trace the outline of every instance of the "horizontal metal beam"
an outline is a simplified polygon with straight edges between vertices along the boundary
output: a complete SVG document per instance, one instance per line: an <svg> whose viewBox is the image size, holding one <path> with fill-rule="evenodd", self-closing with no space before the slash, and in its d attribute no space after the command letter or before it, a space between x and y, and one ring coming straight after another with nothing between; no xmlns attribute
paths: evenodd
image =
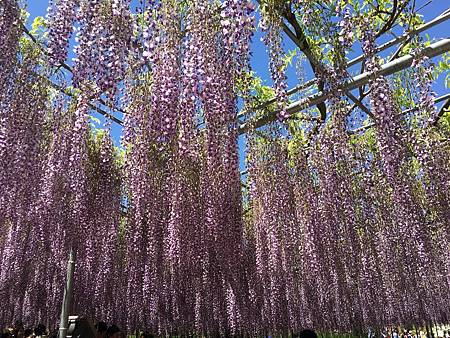
<svg viewBox="0 0 450 338"><path fill-rule="evenodd" d="M350 91L368 83L370 79L380 76L388 76L407 68L410 67L414 59L414 55L408 54L381 66L379 71L376 72L376 74L368 72L363 73L351 79L342 86L340 87L345 91ZM331 93L326 92L313 95L306 99L295 102L288 106L287 113L291 115L302 110L316 105L327 100ZM450 50L450 39L443 39L423 49L422 54L430 58L440 55ZM239 128L239 134L242 134L246 132L251 128L259 128L277 119L277 112L272 112L264 116L253 122L251 121L242 124Z"/></svg>
<svg viewBox="0 0 450 338"><path fill-rule="evenodd" d="M375 123L370 123L370 124L351 130L349 130L349 134L356 134L362 131L364 131L371 128L375 126ZM448 100L450 99L450 93L448 93L446 94L434 99L434 103L436 104L443 101ZM405 115L414 111L416 111L420 108L418 107L414 107L409 109L407 109L398 114L401 115Z"/></svg>
<svg viewBox="0 0 450 338"><path fill-rule="evenodd" d="M449 94L445 103L443 104L438 112L437 116L435 118L435 122L434 120L433 125L437 125L440 119L444 114L445 112L449 111L450 107L450 94Z"/></svg>
<svg viewBox="0 0 450 338"><path fill-rule="evenodd" d="M123 121L111 114L102 109L91 102L88 102L88 106L93 110L95 111L121 126L123 126ZM49 79L45 77L38 74L35 74L45 80L48 84L50 86L56 90L57 90L65 95L70 97L74 97L74 95L66 89L63 87L59 85L54 83Z"/></svg>
<svg viewBox="0 0 450 338"><path fill-rule="evenodd" d="M442 13L434 19L429 22L422 25L417 28L383 44L376 48L376 52L378 53L407 40L433 27L450 19L450 10L448 9ZM363 61L366 59L365 55L360 55L360 56L352 60L347 63L348 67L350 67Z"/></svg>

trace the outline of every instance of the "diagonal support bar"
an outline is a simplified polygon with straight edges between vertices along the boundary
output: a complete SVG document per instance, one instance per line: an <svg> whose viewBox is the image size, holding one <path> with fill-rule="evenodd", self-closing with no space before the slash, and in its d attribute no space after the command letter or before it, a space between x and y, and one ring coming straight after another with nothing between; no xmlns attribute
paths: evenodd
<svg viewBox="0 0 450 338"><path fill-rule="evenodd" d="M363 131L371 128L375 126L375 123L371 123L369 124L349 131L349 134L356 134ZM447 105L449 101L450 103L450 93L444 95L434 99L434 104L447 100ZM398 115L404 115L410 113L419 109L419 107L414 107L403 111ZM444 105L442 108L444 108L445 104Z"/></svg>

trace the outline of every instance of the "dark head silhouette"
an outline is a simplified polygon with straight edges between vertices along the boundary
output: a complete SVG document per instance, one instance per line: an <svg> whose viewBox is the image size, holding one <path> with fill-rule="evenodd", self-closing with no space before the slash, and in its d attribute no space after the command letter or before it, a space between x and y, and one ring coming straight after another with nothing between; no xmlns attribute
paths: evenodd
<svg viewBox="0 0 450 338"><path fill-rule="evenodd" d="M107 331L108 327L106 323L102 321L99 321L95 326L95 327L97 331L97 332L102 333Z"/></svg>
<svg viewBox="0 0 450 338"><path fill-rule="evenodd" d="M314 330L308 329L303 329L298 336L300 338L318 338L316 332Z"/></svg>
<svg viewBox="0 0 450 338"><path fill-rule="evenodd" d="M121 331L118 326L114 325L110 325L112 326L109 326L106 332L106 336L108 337L112 337L117 333L121 333Z"/></svg>
<svg viewBox="0 0 450 338"><path fill-rule="evenodd" d="M42 324L38 324L36 328L34 330L34 334L37 336L41 336L45 334L46 332L46 326Z"/></svg>

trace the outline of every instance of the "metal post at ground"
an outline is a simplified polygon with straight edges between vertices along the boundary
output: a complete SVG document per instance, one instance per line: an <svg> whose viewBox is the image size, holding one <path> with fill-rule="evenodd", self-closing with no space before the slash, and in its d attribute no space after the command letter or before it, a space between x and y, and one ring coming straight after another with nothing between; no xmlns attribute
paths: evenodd
<svg viewBox="0 0 450 338"><path fill-rule="evenodd" d="M62 307L61 311L59 332L58 337L61 338L66 338L68 329L69 320L69 313L71 305L73 288L73 280L75 265L75 253L72 247L70 251L67 269L66 285L64 290Z"/></svg>

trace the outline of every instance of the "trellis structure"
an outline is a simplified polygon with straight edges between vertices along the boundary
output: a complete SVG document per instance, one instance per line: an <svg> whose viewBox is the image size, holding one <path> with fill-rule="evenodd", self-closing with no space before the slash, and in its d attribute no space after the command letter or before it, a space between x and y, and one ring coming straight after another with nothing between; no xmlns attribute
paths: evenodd
<svg viewBox="0 0 450 338"><path fill-rule="evenodd" d="M414 55L406 55L383 65L377 73L371 73L367 72L359 75L351 79L341 87L343 91L350 91L368 83L371 78L375 76L386 76L391 75L404 69L410 67L414 59ZM330 93L321 93L290 104L287 110L289 114L293 114L307 108L314 106L323 102L330 96ZM444 39L431 45L424 50L423 55L431 58L447 52L450 50L450 39ZM260 118L257 121L250 123L251 128L259 128L277 119L276 113L271 114ZM245 123L240 126L240 132L245 133L249 128Z"/></svg>
<svg viewBox="0 0 450 338"><path fill-rule="evenodd" d="M323 330L360 331L370 326L429 324L447 321L448 275L450 268L448 229L448 148L437 125L450 103L449 94L434 98L429 81L432 72L427 60L450 51L450 39L445 38L400 57L403 48L425 31L450 19L450 11L377 47L374 40L391 28L408 3L394 0L389 17L377 34L364 27L364 15L359 14L357 23L363 55L347 62L343 57L354 41L350 9L333 8L340 32L330 34L333 56L332 67L317 60L306 34L291 7L279 9L277 1L261 1L262 24L269 49L275 96L238 113L235 105L240 94L251 104L249 76L249 43L253 28L253 7L248 0L225 0L220 6L214 2L162 0L142 4L142 11L132 16L126 0L100 1L56 0L49 9L48 50L21 22L18 1L4 0L0 9L0 25L6 32L0 41L14 57L0 59L0 83L7 88L0 96L0 228L6 235L0 234L0 294L8 306L0 311L0 320L22 318L29 321L56 318L56 304L64 297L60 318L60 337L65 337L73 285L76 308L98 318L119 323L131 331L142 327L163 335L288 335L308 325ZM279 32L283 31L305 55L316 77L286 91ZM387 77L412 66L418 71L416 105L401 111ZM94 110L123 127L124 159L118 157L108 132L90 133L87 116ZM316 106L320 116L304 119L315 123L307 143L296 127L299 112ZM80 24L76 63L73 68L64 62L73 22ZM59 84L44 71L43 59L59 72L60 68L71 73L76 91ZM237 138L246 133L248 142L248 171L239 173ZM356 107L374 121L356 128L347 128L346 117ZM290 104L288 97L317 84L317 92ZM400 44L387 63L381 65L376 54ZM361 74L351 77L347 69L362 62ZM119 85L123 85L123 109L116 104ZM18 40L24 32L39 51ZM49 97L49 87L71 98ZM308 9L308 3L296 0L294 8ZM241 177L248 176L243 199ZM434 104L444 101L441 111L434 111ZM66 277L63 262L70 251ZM6 152L6 145L13 139L18 141ZM24 249L15 243L14 237L24 241ZM38 309L36 315L24 310L29 307ZM115 111L124 114L123 121L114 115ZM359 87L359 99L351 93ZM67 283L63 294L58 286ZM363 100L370 97L370 109ZM40 275L52 276L41 282ZM17 299L8 292L15 289ZM75 252L78 260L75 274Z"/></svg>

